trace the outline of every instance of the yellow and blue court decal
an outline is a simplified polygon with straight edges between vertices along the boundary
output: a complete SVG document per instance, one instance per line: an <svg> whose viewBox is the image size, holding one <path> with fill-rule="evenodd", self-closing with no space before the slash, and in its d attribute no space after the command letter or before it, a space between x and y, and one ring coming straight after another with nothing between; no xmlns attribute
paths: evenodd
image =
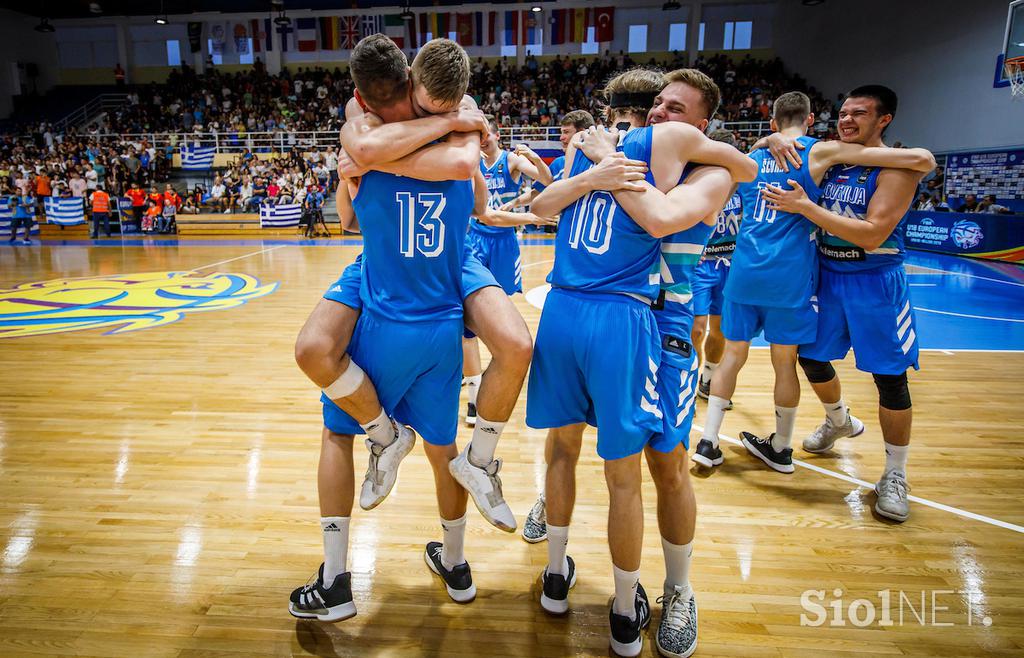
<svg viewBox="0 0 1024 658"><path fill-rule="evenodd" d="M117 334L166 325L181 319L188 313L232 309L275 291L279 283L262 283L258 278L243 274L218 273L204 274L184 270L180 272L151 272L54 280L21 284L12 289L0 289L0 339L79 331L105 329L107 334Z"/></svg>

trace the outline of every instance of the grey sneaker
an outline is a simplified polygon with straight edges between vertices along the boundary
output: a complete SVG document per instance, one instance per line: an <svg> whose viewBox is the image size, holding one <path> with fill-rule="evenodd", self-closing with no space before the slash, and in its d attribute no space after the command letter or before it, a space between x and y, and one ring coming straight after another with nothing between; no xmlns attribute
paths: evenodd
<svg viewBox="0 0 1024 658"><path fill-rule="evenodd" d="M661 655L671 658L685 658L693 654L697 647L698 616L695 595L691 592L685 599L681 587L675 586L672 594L660 597L657 601L663 605L662 616L655 640L658 651Z"/></svg>
<svg viewBox="0 0 1024 658"><path fill-rule="evenodd" d="M904 472L892 470L885 473L875 487L877 499L874 509L879 515L895 521L903 522L909 518L909 509L908 496L909 486Z"/></svg>
<svg viewBox="0 0 1024 658"><path fill-rule="evenodd" d="M813 433L802 442L803 451L813 453L821 453L829 451L838 439L848 437L855 437L863 433L865 429L864 423L848 412L846 422L840 426L835 426L826 416L826 421L815 429Z"/></svg>
<svg viewBox="0 0 1024 658"><path fill-rule="evenodd" d="M546 510L545 495L541 493L525 520L522 535L525 541L529 543L538 543L547 539L546 516Z"/></svg>

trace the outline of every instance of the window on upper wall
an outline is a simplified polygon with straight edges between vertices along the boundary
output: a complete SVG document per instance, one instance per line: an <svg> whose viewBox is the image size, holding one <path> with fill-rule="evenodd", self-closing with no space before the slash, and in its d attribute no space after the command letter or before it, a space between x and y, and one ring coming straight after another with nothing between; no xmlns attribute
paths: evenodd
<svg viewBox="0 0 1024 658"><path fill-rule="evenodd" d="M509 39L513 37L513 32L506 30L504 33L501 49L501 55L504 57L517 57L517 45L514 43L508 43Z"/></svg>
<svg viewBox="0 0 1024 658"><path fill-rule="evenodd" d="M629 25L628 50L629 53L642 53L647 52L647 37L648 25Z"/></svg>
<svg viewBox="0 0 1024 658"><path fill-rule="evenodd" d="M668 51L682 51L686 50L686 41L687 23L674 23L670 25Z"/></svg>
<svg viewBox="0 0 1024 658"><path fill-rule="evenodd" d="M222 56L221 48L215 48L214 42L211 38L208 42L208 53L211 57L214 65L221 65L223 61Z"/></svg>
<svg viewBox="0 0 1024 658"><path fill-rule="evenodd" d="M251 38L245 39L248 43L244 53L239 53L239 63L245 65L250 65L254 63L253 42Z"/></svg>
<svg viewBox="0 0 1024 658"><path fill-rule="evenodd" d="M705 39L704 41L705 33L705 23L701 22L699 28L698 51L703 51L704 47Z"/></svg>
<svg viewBox="0 0 1024 658"><path fill-rule="evenodd" d="M587 27L586 40L581 45L581 55L595 55L599 53L599 45L595 38L595 27L591 26Z"/></svg>
<svg viewBox="0 0 1024 658"><path fill-rule="evenodd" d="M726 21L724 28L723 49L728 50L743 50L750 49L751 45L752 21L742 21L738 22Z"/></svg>
<svg viewBox="0 0 1024 658"><path fill-rule="evenodd" d="M168 40L166 42L167 60L168 66L176 67L181 65L180 48L179 40Z"/></svg>

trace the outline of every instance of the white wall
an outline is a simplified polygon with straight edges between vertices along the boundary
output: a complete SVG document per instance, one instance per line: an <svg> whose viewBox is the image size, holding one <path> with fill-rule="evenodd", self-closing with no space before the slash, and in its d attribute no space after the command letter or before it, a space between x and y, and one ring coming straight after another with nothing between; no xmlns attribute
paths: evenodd
<svg viewBox="0 0 1024 658"><path fill-rule="evenodd" d="M56 84L58 67L54 35L35 32L32 28L38 24L38 19L0 9L0 117L9 116L13 109L12 96L20 93L17 67L18 63L35 63L40 75L36 80L37 91L41 94Z"/></svg>
<svg viewBox="0 0 1024 658"><path fill-rule="evenodd" d="M1009 88L993 89L996 56L1002 47L1008 1L1004 0L899 0L859 0L855 3L830 0L816 7L805 7L797 0L781 0L776 10L774 48L789 68L832 96L863 84L883 84L895 90L900 100L898 113L886 139L929 148L937 152L1024 145L1024 103L1011 101Z"/></svg>

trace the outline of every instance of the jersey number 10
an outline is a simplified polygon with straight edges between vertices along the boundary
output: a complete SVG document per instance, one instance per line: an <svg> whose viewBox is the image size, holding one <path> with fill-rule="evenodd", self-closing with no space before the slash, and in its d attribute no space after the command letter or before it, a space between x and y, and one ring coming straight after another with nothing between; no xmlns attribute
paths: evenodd
<svg viewBox="0 0 1024 658"><path fill-rule="evenodd" d="M579 249L581 244L589 252L599 255L607 252L610 246L612 221L617 208L617 204L612 194L606 191L592 191L585 196L575 205L570 224L570 232L569 243L572 249Z"/></svg>
<svg viewBox="0 0 1024 658"><path fill-rule="evenodd" d="M429 258L440 256L444 248L445 226L442 219L442 214L446 206L446 199L442 193L420 193L416 195L406 192L397 192L396 197L400 210L401 222L400 251L406 258L414 258L417 252Z"/></svg>

